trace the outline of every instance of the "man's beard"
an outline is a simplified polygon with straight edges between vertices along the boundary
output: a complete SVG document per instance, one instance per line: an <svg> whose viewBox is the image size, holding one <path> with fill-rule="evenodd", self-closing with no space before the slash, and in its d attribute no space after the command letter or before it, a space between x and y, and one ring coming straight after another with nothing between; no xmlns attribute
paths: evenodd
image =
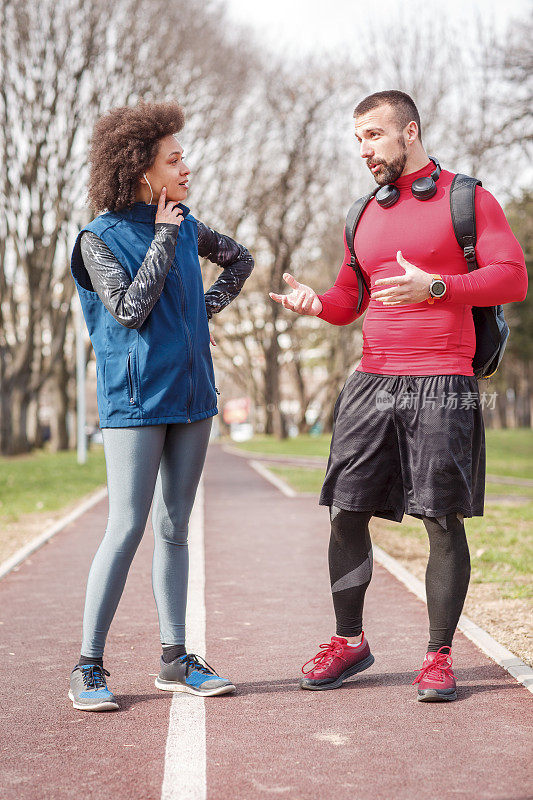
<svg viewBox="0 0 533 800"><path fill-rule="evenodd" d="M370 158L367 162L367 165L374 164L378 164L383 165L383 169L377 174L372 173L375 180L378 185L383 186L387 184L395 183L401 175L404 169L407 159L407 147L403 139L399 137L398 143L402 149L399 155L389 162L379 159L374 159Z"/></svg>

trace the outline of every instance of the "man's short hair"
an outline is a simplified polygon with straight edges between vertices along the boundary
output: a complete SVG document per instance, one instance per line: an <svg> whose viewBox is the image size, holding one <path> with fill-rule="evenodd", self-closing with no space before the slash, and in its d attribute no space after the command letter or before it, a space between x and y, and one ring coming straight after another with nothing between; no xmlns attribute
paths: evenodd
<svg viewBox="0 0 533 800"><path fill-rule="evenodd" d="M416 106L412 98L406 93L396 90L388 90L374 93L363 99L356 107L353 114L354 118L359 117L371 110L383 105L389 105L392 109L401 131L409 122L413 121L417 122L420 141L422 138L420 116Z"/></svg>

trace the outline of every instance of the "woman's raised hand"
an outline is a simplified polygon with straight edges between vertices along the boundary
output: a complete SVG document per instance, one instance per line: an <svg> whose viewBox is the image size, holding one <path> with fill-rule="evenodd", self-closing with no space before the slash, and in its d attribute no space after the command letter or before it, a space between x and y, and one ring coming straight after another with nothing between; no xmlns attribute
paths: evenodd
<svg viewBox="0 0 533 800"><path fill-rule="evenodd" d="M273 300L281 304L287 309L291 310L298 314L316 316L322 312L322 303L312 288L300 283L289 273L283 273L283 280L294 289L287 295L280 295L272 292L268 294Z"/></svg>
<svg viewBox="0 0 533 800"><path fill-rule="evenodd" d="M160 194L157 206L157 210L155 220L155 224L160 223L174 224L179 226L183 220L183 211L175 201L166 202L167 191L165 186L163 187Z"/></svg>

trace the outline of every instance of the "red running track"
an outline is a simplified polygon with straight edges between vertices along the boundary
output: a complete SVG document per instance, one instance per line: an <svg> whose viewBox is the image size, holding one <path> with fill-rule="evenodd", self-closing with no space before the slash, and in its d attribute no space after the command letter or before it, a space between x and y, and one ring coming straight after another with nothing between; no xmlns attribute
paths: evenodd
<svg viewBox="0 0 533 800"><path fill-rule="evenodd" d="M410 684L423 657L427 636L426 606L381 567L376 567L366 607L365 629L376 661L373 667L335 691L315 693L298 690L299 668L334 631L327 572L328 515L310 498L287 498L252 470L247 461L212 446L205 471L205 519L207 659L239 686L235 696L206 699L207 800L252 800L277 797L293 800L358 800L369 796L390 800L416 800L443 796L465 800L524 800L533 796L531 765L531 699L529 693L459 633L453 648L460 698L452 704L417 704L416 691ZM150 583L151 537L147 532L136 557L108 641L106 664L123 710L117 713L93 714L75 712L67 698L68 674L77 659L86 576L107 516L105 501L69 526L0 583L0 653L2 660L2 729L0 781L2 800L58 800L120 796L133 800L155 800L160 797L171 698L152 687L158 664L157 624Z"/></svg>

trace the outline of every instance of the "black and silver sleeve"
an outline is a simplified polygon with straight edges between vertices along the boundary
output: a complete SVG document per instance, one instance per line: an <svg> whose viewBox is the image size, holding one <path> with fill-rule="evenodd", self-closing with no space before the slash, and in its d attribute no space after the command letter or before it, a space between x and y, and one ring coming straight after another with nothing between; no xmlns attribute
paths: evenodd
<svg viewBox="0 0 533 800"><path fill-rule="evenodd" d="M223 272L205 293L205 301L208 318L222 310L238 296L246 280L252 272L254 264L253 258L247 249L228 236L223 235L198 221L198 254L223 268Z"/></svg>
<svg viewBox="0 0 533 800"><path fill-rule="evenodd" d="M83 261L89 275L92 285L106 308L119 323L129 328L137 329L142 326L161 295L174 256L179 226L168 223L157 223L155 227L155 236L133 281L108 247L101 239L90 231L86 231L81 238L81 250Z"/></svg>

